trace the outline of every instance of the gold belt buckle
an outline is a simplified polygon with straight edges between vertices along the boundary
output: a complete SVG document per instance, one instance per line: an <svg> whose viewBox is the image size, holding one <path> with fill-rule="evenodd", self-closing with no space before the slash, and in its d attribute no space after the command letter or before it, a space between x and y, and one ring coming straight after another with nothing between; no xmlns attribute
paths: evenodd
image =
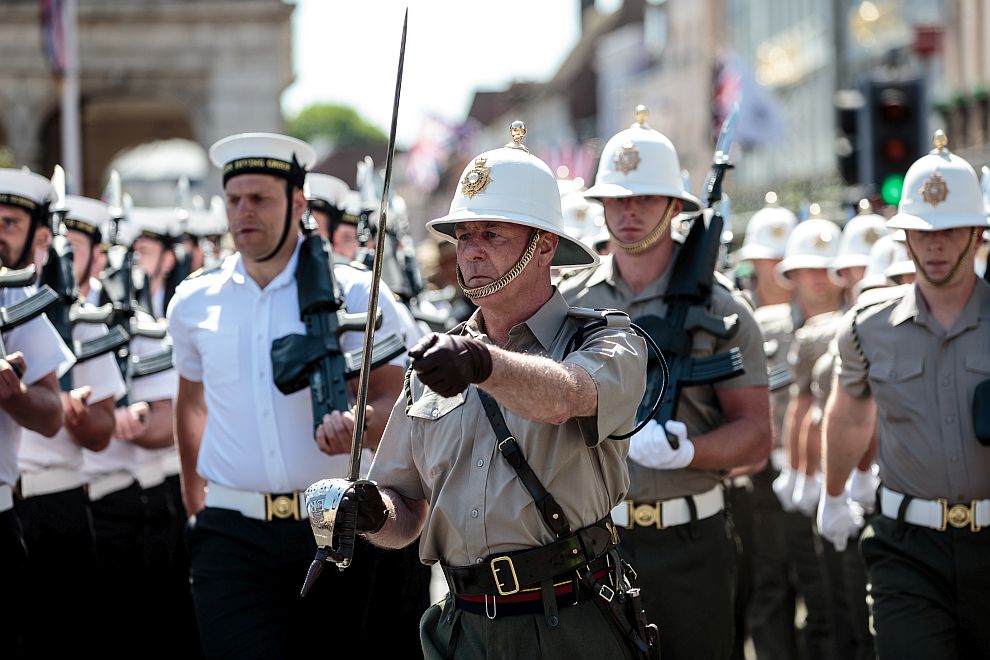
<svg viewBox="0 0 990 660"><path fill-rule="evenodd" d="M490 560L490 566L499 596L507 596L515 594L521 590L512 560L509 556L500 556ZM502 562L506 563L512 578L512 582L514 586L510 589L506 589L506 585L501 582L499 578L499 574L506 566L496 566L497 562Z"/></svg>
<svg viewBox="0 0 990 660"><path fill-rule="evenodd" d="M635 524L646 527L650 526L654 526L658 529L664 529L662 512L663 508L663 501L656 501L651 504L644 503L638 505L633 508L631 518Z"/></svg>
<svg viewBox="0 0 990 660"><path fill-rule="evenodd" d="M270 493L265 493L266 520L271 521L275 518L301 520L299 513L299 494L295 492L290 496L284 495L279 495L273 498Z"/></svg>
<svg viewBox="0 0 990 660"><path fill-rule="evenodd" d="M981 527L976 522L976 510L977 500L972 500L969 506L959 503L955 504L950 507L946 498L940 498L936 500L941 506L941 521L937 531L945 531L948 525L961 529L968 526L972 532L980 531Z"/></svg>

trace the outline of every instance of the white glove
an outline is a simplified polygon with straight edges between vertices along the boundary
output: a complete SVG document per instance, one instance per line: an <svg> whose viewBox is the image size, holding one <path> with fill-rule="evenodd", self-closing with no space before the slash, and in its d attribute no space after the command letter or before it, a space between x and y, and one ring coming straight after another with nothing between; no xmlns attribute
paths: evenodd
<svg viewBox="0 0 990 660"><path fill-rule="evenodd" d="M851 500L861 506L867 515L874 513L876 507L877 491L879 484L879 477L871 471L862 471L856 468L850 476L845 487Z"/></svg>
<svg viewBox="0 0 990 660"><path fill-rule="evenodd" d="M779 476L775 478L772 484L772 489L780 502L784 511L789 512L795 511L795 507L793 499L794 486L797 473L789 465L784 465L781 469Z"/></svg>
<svg viewBox="0 0 990 660"><path fill-rule="evenodd" d="M795 509L807 516L811 517L815 515L816 510L822 490L820 477L817 473L809 477L803 473L798 473L795 482L793 497Z"/></svg>
<svg viewBox="0 0 990 660"><path fill-rule="evenodd" d="M628 457L639 464L653 469L672 470L687 467L693 459L695 451L693 443L688 439L686 426L681 422L674 420L667 421L664 428L659 425L655 420L650 420L643 429L632 437L630 441ZM679 444L678 450L671 448L665 429L678 438Z"/></svg>
<svg viewBox="0 0 990 660"><path fill-rule="evenodd" d="M839 496L831 496L824 490L818 508L817 521L820 535L833 544L838 553L845 550L849 539L855 537L864 522L862 516L852 507L844 494Z"/></svg>

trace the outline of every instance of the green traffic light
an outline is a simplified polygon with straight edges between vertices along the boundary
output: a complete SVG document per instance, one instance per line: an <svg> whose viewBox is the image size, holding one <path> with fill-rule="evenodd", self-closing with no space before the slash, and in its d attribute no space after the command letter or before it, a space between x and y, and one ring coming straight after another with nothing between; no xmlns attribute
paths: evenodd
<svg viewBox="0 0 990 660"><path fill-rule="evenodd" d="M886 204L892 206L897 205L901 199L904 180L904 174L889 174L882 182L880 188L881 197Z"/></svg>

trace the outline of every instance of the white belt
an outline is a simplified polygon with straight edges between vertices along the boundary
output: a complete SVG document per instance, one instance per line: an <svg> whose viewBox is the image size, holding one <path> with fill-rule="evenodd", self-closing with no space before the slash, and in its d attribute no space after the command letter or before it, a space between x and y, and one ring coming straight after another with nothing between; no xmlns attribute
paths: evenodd
<svg viewBox="0 0 990 660"><path fill-rule="evenodd" d="M161 461L161 467L163 472L166 477L177 475L181 473L181 464L177 451L172 451L163 455Z"/></svg>
<svg viewBox="0 0 990 660"><path fill-rule="evenodd" d="M990 527L990 500L973 500L968 503L949 504L947 499L927 500L915 498L910 500L906 508L904 519L908 523L942 531L948 527L967 528L974 532L986 527ZM896 520L904 495L883 487L881 487L880 509L883 516Z"/></svg>
<svg viewBox="0 0 990 660"><path fill-rule="evenodd" d="M128 487L135 481L134 475L126 471L118 471L96 477L89 482L87 486L87 490L90 501L97 501L108 495Z"/></svg>
<svg viewBox="0 0 990 660"><path fill-rule="evenodd" d="M0 513L13 509L13 490L11 486L6 484L0 484Z"/></svg>
<svg viewBox="0 0 990 660"><path fill-rule="evenodd" d="M631 528L635 525L655 527L661 529L691 522L691 514L686 497L679 497L674 499L635 504L632 500L625 500L611 510L612 519L617 526ZM705 519L713 516L724 509L724 499L721 486L716 486L711 490L698 495L691 496L694 502L697 520Z"/></svg>
<svg viewBox="0 0 990 660"><path fill-rule="evenodd" d="M143 489L153 488L163 483L165 479L165 475L160 460L153 460L136 465L133 470L133 476L135 476Z"/></svg>
<svg viewBox="0 0 990 660"><path fill-rule="evenodd" d="M18 483L18 490L20 497L25 499L34 496L44 495L66 491L80 487L84 482L81 472L77 468L51 467L33 471L21 472Z"/></svg>
<svg viewBox="0 0 990 660"><path fill-rule="evenodd" d="M308 517L304 493L300 491L282 494L277 494L237 490L208 482L205 501L206 506L234 510L247 517L259 520L288 519L302 520Z"/></svg>

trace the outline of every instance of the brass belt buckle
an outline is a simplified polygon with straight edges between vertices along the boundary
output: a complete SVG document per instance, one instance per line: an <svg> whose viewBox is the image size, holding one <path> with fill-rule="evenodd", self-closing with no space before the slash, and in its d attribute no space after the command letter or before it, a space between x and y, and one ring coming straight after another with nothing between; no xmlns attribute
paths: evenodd
<svg viewBox="0 0 990 660"><path fill-rule="evenodd" d="M638 525L646 527L653 525L658 529L664 529L662 511L663 505L663 501L656 501L652 504L640 504L633 509L631 519Z"/></svg>
<svg viewBox="0 0 990 660"><path fill-rule="evenodd" d="M521 590L512 560L509 556L500 556L490 560L490 567L499 596L507 596L515 594ZM511 589L507 589L505 584L499 578L499 574L506 566L496 566L500 561L506 564L511 576L513 585Z"/></svg>
<svg viewBox="0 0 990 660"><path fill-rule="evenodd" d="M949 506L946 498L938 498L937 501L941 508L941 521L937 531L945 531L948 525L961 529L968 526L972 532L980 531L981 527L976 522L976 510L977 500L972 500L969 506L960 503Z"/></svg>
<svg viewBox="0 0 990 660"><path fill-rule="evenodd" d="M271 521L275 518L301 520L299 513L299 493L293 492L291 497L286 495L279 495L273 498L270 493L265 493L265 498L266 520Z"/></svg>

